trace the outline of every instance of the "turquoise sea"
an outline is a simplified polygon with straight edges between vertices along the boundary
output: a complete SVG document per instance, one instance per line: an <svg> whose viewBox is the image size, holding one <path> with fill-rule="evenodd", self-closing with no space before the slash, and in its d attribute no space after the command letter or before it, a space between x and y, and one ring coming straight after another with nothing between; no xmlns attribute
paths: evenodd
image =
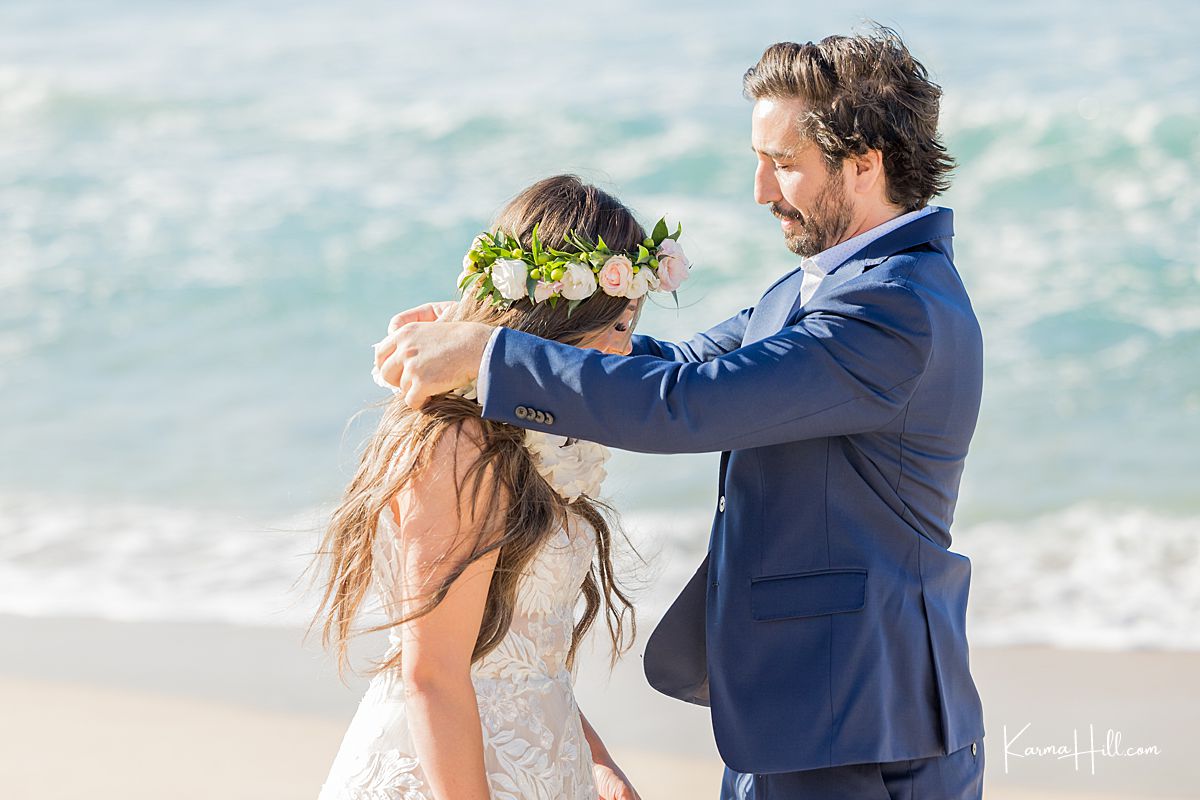
<svg viewBox="0 0 1200 800"><path fill-rule="evenodd" d="M774 219L751 199L750 104L740 96L740 76L768 43L849 31L868 17L896 27L944 88L943 135L960 163L953 189L936 203L956 209L956 257L985 329L987 364L984 408L965 477L954 539L975 564L970 630L973 642L1049 642L1078 646L1200 648L1200 60L1195 43L1200 7L1193 2L826 3L462 3L174 2L0 2L0 612L295 624L310 601L290 589L322 515L339 494L374 418L346 421L382 394L369 378L371 348L396 310L451 294L463 250L507 197L543 175L572 171L617 192L649 222L664 214L681 221L695 276L681 294L683 308L651 307L641 329L658 336L686 336L748 304L793 264ZM659 608L701 556L715 493L715 458L617 455L610 494L660 575L644 602Z"/></svg>

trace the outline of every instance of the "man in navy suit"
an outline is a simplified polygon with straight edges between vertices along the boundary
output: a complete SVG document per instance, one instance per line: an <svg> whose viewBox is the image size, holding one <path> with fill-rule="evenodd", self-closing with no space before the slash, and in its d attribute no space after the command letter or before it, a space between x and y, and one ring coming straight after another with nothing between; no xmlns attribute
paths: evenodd
<svg viewBox="0 0 1200 800"><path fill-rule="evenodd" d="M376 363L412 406L477 376L484 417L637 451L664 453L720 451L719 497L707 557L648 641L644 669L656 689L691 702L711 705L716 742L727 767L721 798L977 800L982 796L983 714L969 668L965 621L971 563L948 548L960 477L977 418L982 384L982 339L975 315L952 260L952 211L928 203L946 188L952 161L938 139L939 88L893 32L880 28L868 35L773 45L745 75L745 92L753 100L752 143L757 159L755 198L779 218L786 242L803 263L769 288L756 305L682 344L633 336L629 357L582 350L514 331L466 323L431 323L432 305L401 314Z"/></svg>

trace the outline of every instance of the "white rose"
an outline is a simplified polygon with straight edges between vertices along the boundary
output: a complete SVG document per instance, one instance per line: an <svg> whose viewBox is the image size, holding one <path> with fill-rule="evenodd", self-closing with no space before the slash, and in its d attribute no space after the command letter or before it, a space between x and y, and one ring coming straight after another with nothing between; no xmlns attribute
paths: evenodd
<svg viewBox="0 0 1200 800"><path fill-rule="evenodd" d="M562 286L561 296L569 300L583 300L594 294L598 286L595 276L590 268L578 263L571 263L566 266L561 282Z"/></svg>
<svg viewBox="0 0 1200 800"><path fill-rule="evenodd" d="M528 276L528 267L524 262L518 259L497 259L492 266L492 283L505 299L514 300L528 296L527 280Z"/></svg>
<svg viewBox="0 0 1200 800"><path fill-rule="evenodd" d="M644 295L649 291L658 289L660 281L649 266L644 266L633 276L629 287L624 296L630 299L638 299Z"/></svg>

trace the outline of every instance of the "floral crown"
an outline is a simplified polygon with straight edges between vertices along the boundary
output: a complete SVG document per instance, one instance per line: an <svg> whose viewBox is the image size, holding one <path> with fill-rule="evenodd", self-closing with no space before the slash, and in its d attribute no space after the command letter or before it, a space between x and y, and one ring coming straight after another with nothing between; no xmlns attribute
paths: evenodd
<svg viewBox="0 0 1200 800"><path fill-rule="evenodd" d="M599 235L594 243L572 231L563 240L579 250L569 253L546 246L539 240L537 226L532 230L530 250L525 250L517 239L502 231L479 234L463 259L463 271L457 283L461 292L475 291L478 301L490 297L493 305L506 306L519 299L528 297L535 303L548 302L555 308L560 298L568 301L568 314L580 303L600 291L610 296L638 299L650 291L669 292L678 301L675 291L689 276L690 264L678 242L682 226L669 234L665 218L659 220L652 232L633 252L612 251Z"/></svg>

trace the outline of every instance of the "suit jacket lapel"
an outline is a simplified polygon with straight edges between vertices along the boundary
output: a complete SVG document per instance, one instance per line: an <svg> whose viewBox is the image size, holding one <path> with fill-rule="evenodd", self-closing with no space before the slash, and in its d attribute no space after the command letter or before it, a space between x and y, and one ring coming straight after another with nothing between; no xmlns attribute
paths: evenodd
<svg viewBox="0 0 1200 800"><path fill-rule="evenodd" d="M744 333L742 342L743 346L767 337L775 333L783 326L799 297L804 274L802 269L798 268L770 287L754 308Z"/></svg>

